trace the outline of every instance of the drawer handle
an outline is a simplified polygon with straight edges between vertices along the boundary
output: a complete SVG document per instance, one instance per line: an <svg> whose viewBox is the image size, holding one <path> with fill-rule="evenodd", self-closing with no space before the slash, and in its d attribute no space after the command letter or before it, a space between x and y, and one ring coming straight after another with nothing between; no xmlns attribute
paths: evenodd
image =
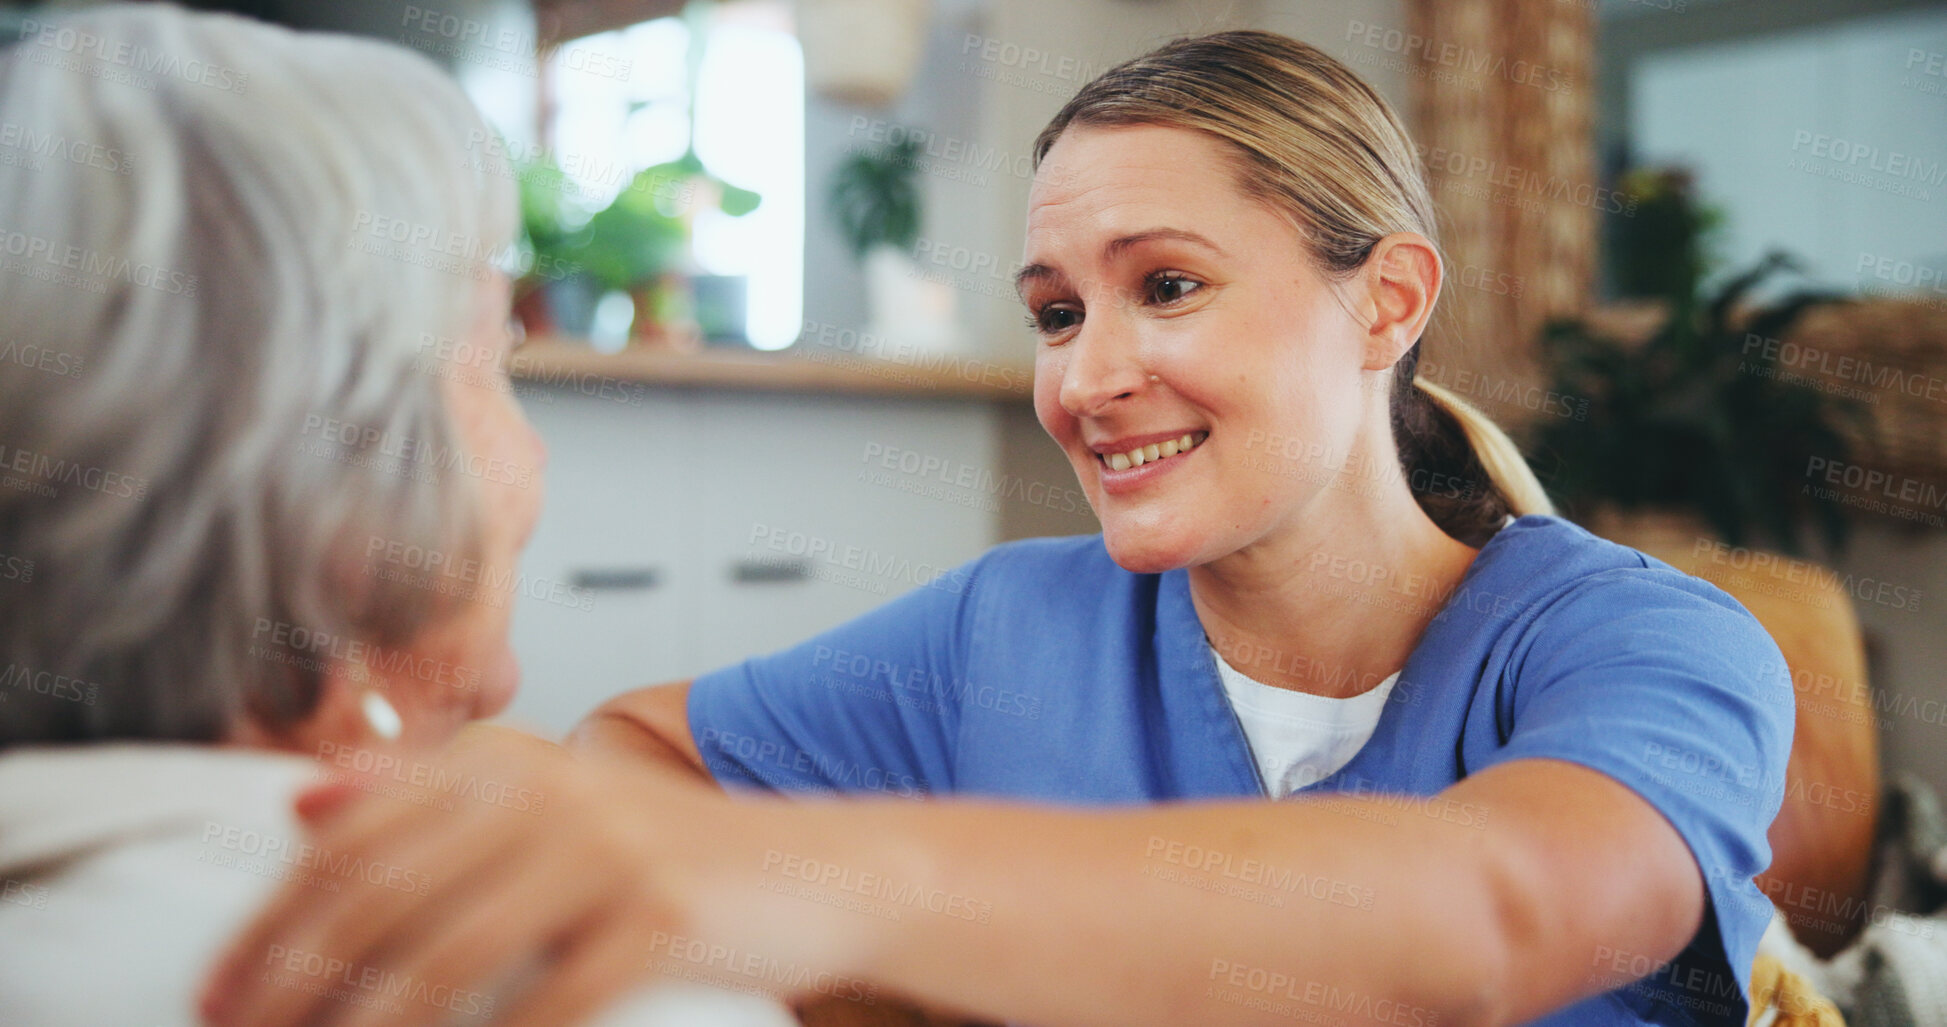
<svg viewBox="0 0 1947 1027"><path fill-rule="evenodd" d="M740 560L732 564L730 576L733 581L739 583L785 583L809 580L811 568L808 561L800 559L772 559L757 557Z"/></svg>
<svg viewBox="0 0 1947 1027"><path fill-rule="evenodd" d="M624 591L644 591L659 587L662 576L660 569L651 567L641 568L596 568L575 570L571 576L571 587L578 590L615 592Z"/></svg>

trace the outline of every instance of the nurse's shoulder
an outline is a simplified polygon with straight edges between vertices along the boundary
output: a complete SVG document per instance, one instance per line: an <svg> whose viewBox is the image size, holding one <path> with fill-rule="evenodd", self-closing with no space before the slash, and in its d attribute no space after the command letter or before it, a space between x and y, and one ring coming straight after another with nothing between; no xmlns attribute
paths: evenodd
<svg viewBox="0 0 1947 1027"><path fill-rule="evenodd" d="M1544 652L1562 661L1695 660L1737 668L1735 685L1766 707L1792 706L1791 690L1778 646L1753 614L1721 588L1636 549L1597 536L1561 517L1531 515L1512 522L1485 545L1463 584L1435 621L1460 620L1480 628L1498 621L1516 632L1507 645L1517 664Z"/></svg>

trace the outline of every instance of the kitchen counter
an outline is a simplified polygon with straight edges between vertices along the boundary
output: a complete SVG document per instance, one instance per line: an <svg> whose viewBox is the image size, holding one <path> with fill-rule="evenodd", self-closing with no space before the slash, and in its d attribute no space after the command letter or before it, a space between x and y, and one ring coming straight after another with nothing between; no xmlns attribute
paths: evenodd
<svg viewBox="0 0 1947 1027"><path fill-rule="evenodd" d="M707 348L697 353L680 353L634 347L606 354L580 342L538 338L518 348L510 361L510 374L519 381L590 393L621 384L673 388L937 398L1026 404L1031 398L1032 369L956 354L916 354L895 361L832 349L799 347L777 352Z"/></svg>

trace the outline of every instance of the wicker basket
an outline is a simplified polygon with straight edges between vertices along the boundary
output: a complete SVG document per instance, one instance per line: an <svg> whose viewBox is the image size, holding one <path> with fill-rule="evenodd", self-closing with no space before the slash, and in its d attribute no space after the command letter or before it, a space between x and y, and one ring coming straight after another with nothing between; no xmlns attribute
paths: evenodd
<svg viewBox="0 0 1947 1027"><path fill-rule="evenodd" d="M1810 310L1799 321L1771 362L1780 373L1792 372L1827 392L1858 397L1869 414L1867 430L1848 429L1859 463L1890 474L1934 482L1947 482L1947 297L1919 299L1875 298Z"/></svg>

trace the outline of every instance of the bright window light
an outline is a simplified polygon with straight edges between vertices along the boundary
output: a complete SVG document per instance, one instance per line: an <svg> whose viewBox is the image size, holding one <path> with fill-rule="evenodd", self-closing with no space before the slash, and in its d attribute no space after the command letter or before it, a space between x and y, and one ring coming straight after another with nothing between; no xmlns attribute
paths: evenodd
<svg viewBox="0 0 1947 1027"><path fill-rule="evenodd" d="M747 2L713 7L696 82L694 147L710 174L762 197L756 210L734 219L707 205L694 217L692 246L699 273L747 277L746 336L757 349L780 350L794 343L802 323L804 219L804 106L802 53L783 3ZM691 106L686 77L690 32L679 18L663 18L566 44L556 55L552 78L557 85L551 144L587 216L607 205L640 170L680 158L691 143ZM578 46L631 62L624 80L580 73L565 63Z"/></svg>
<svg viewBox="0 0 1947 1027"><path fill-rule="evenodd" d="M712 31L699 74L696 149L705 166L729 182L755 191L763 198L757 209L738 219L705 209L695 223L695 249L700 264L713 273L749 276L747 331L753 346L772 351L790 346L799 335L803 302L804 166L803 79L802 52L794 35L774 29L736 23Z"/></svg>

